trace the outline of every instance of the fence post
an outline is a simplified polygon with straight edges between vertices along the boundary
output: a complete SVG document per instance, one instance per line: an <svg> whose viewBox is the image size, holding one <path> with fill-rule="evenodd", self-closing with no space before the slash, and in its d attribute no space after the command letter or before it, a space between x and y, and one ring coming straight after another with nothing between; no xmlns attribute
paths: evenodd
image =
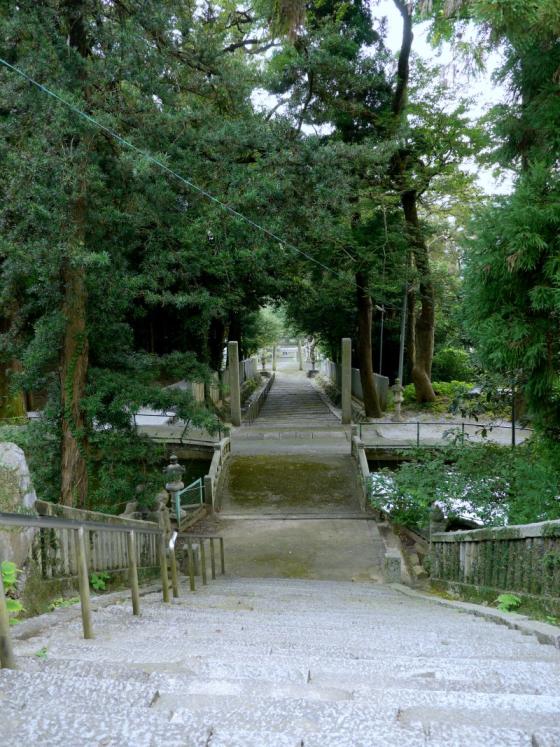
<svg viewBox="0 0 560 747"><path fill-rule="evenodd" d="M85 532L83 527L79 527L75 532L75 543L81 608L84 638L89 639L94 638L91 617L89 581L85 541Z"/></svg>
<svg viewBox="0 0 560 747"><path fill-rule="evenodd" d="M133 615L138 616L140 612L139 589L137 567L136 548L136 541L134 531L129 531L127 535L128 560L129 568L129 581L131 589Z"/></svg>
<svg viewBox="0 0 560 747"><path fill-rule="evenodd" d="M462 445L464 445L465 433L465 425L464 421L462 421L461 440Z"/></svg>
<svg viewBox="0 0 560 747"><path fill-rule="evenodd" d="M195 591L195 585L194 562L194 556L191 537L187 537L187 549L189 569L189 579L190 591L193 592Z"/></svg>
<svg viewBox="0 0 560 747"><path fill-rule="evenodd" d="M351 347L352 343L350 338L342 338L341 373L341 421L343 425L351 424L352 414L352 383L351 379L352 375L351 360Z"/></svg>
<svg viewBox="0 0 560 747"><path fill-rule="evenodd" d="M417 447L421 446L420 445L420 423L418 420L416 423L416 431L417 429L416 437Z"/></svg>
<svg viewBox="0 0 560 747"><path fill-rule="evenodd" d="M169 603L170 599L169 594L169 581L167 564L166 547L165 531L162 529L160 537L159 548L160 575L161 577L163 603Z"/></svg>
<svg viewBox="0 0 560 747"><path fill-rule="evenodd" d="M179 585L178 578L177 565L175 551L174 547L170 548L169 554L170 558L171 578L173 595L174 598L179 598Z"/></svg>
<svg viewBox="0 0 560 747"><path fill-rule="evenodd" d="M204 539L199 537L200 556L201 568L201 573L202 581L203 585L207 585L207 576L206 561L206 557Z"/></svg>
<svg viewBox="0 0 560 747"><path fill-rule="evenodd" d="M220 546L221 570L222 575L226 574L225 573L225 560L224 545L224 541L222 537L219 538Z"/></svg>
<svg viewBox="0 0 560 747"><path fill-rule="evenodd" d="M16 669L16 665L15 661L9 627L9 618L6 601L2 576L0 570L0 667L5 668Z"/></svg>
<svg viewBox="0 0 560 747"><path fill-rule="evenodd" d="M210 545L211 567L211 574L212 580L216 580L216 570L215 555L214 538L210 538Z"/></svg>

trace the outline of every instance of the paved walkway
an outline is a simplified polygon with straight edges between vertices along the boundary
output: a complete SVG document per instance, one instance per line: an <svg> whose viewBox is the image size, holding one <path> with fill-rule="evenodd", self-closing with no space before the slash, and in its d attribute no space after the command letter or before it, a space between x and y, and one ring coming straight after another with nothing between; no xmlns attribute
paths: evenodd
<svg viewBox="0 0 560 747"><path fill-rule="evenodd" d="M351 583L265 579L224 579L189 595L184 578L182 597L165 606L156 593L142 598L142 617L133 619L129 603L114 604L94 613L95 640L83 641L78 610L65 610L42 634L15 643L20 671L0 670L1 746L43 745L50 747L218 747L558 747L560 743L560 651L522 633L422 599L411 599L388 587Z"/></svg>

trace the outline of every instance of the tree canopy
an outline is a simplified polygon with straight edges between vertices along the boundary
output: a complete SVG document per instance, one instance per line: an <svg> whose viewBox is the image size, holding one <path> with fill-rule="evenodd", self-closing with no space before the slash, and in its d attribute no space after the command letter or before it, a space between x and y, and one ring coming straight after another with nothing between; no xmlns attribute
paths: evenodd
<svg viewBox="0 0 560 747"><path fill-rule="evenodd" d="M208 383L221 368L227 340L237 340L244 355L271 343L279 328L267 309L281 307L288 323L337 359L341 336L354 338L354 364L360 369L366 416L382 415L372 374L397 375L402 306L406 297L406 380L413 382L419 403L433 402L432 361L437 352L456 349L484 369L498 371L523 390L530 410L549 432L558 428L559 366L558 174L560 105L560 13L554 0L537 3L471 0L394 0L395 16L388 21L362 0L307 3L194 4L176 0L124 3L117 0L26 0L0 8L0 297L1 415L21 414L26 408L44 412L35 434L45 446L52 497L69 504L92 505L109 480L98 468L104 456L122 449L124 463L138 458L152 465L156 453L133 432L130 416L141 407L173 408L188 421L216 429L219 414L166 384L185 378ZM483 65L490 50L500 52L503 63L496 75L511 95L474 122L470 107L415 50L415 27L428 22L434 45L451 41L466 69ZM499 198L480 193L471 164L513 172L513 194ZM396 54L387 47L387 23L399 24L403 42Z"/></svg>

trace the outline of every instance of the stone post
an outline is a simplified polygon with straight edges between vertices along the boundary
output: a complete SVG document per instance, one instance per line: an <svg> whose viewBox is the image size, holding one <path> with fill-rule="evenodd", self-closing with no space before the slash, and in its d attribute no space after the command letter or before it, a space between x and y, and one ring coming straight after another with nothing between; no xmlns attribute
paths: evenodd
<svg viewBox="0 0 560 747"><path fill-rule="evenodd" d="M214 508L214 497L212 480L211 476L208 474L204 476L204 501L209 511L213 512Z"/></svg>
<svg viewBox="0 0 560 747"><path fill-rule="evenodd" d="M352 375L351 360L351 338L342 338L341 382L341 395L342 425L351 424L351 404L352 400L351 391L351 379Z"/></svg>
<svg viewBox="0 0 560 747"><path fill-rule="evenodd" d="M401 380L397 378L393 387L392 387L394 395L395 413L393 417L393 422L403 422L403 418L401 414L401 407L404 399L403 392L403 388L401 384Z"/></svg>
<svg viewBox="0 0 560 747"><path fill-rule="evenodd" d="M272 357L272 368L273 372L276 372L277 368L276 358L277 352L277 346L273 344Z"/></svg>
<svg viewBox="0 0 560 747"><path fill-rule="evenodd" d="M302 348L301 339L298 338L298 352L299 370L303 372L303 352Z"/></svg>
<svg viewBox="0 0 560 747"><path fill-rule="evenodd" d="M232 425L237 426L241 426L241 406L240 385L239 366L238 341L230 341L228 344L228 357L229 375L230 397L231 419Z"/></svg>

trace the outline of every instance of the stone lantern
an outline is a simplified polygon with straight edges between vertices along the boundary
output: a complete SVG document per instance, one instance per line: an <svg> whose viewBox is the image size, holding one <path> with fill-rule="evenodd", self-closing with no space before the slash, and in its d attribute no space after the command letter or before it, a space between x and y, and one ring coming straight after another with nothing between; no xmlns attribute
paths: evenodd
<svg viewBox="0 0 560 747"><path fill-rule="evenodd" d="M403 392L404 390L402 386L399 378L396 378L395 383L392 388L394 397L395 409L395 413L393 417L393 422L403 422L403 418L401 414L401 407L404 400Z"/></svg>
<svg viewBox="0 0 560 747"><path fill-rule="evenodd" d="M171 454L169 464L165 467L164 471L166 478L166 482L165 489L171 494L172 504L175 508L177 520L178 524L180 521L180 496L177 494L184 488L184 484L181 478L185 470L183 466L178 463L178 456Z"/></svg>

